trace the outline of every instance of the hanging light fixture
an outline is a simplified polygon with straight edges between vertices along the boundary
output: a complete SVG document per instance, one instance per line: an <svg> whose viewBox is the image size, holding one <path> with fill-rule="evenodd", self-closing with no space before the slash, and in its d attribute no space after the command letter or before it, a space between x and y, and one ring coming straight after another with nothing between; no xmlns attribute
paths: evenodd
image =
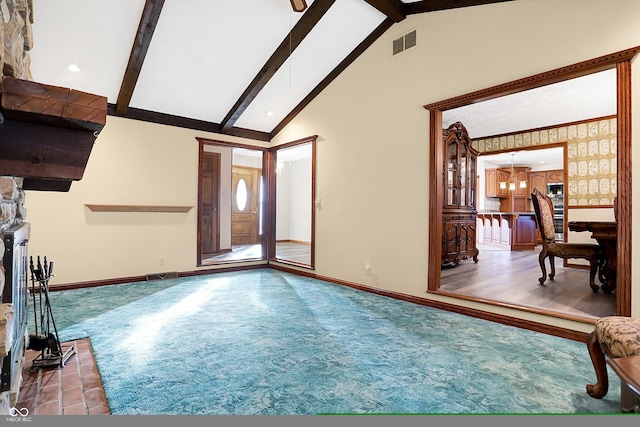
<svg viewBox="0 0 640 427"><path fill-rule="evenodd" d="M500 189L505 189L508 187L509 191L514 191L517 185L520 188L526 188L528 182L524 181L518 181L516 176L514 172L514 163L513 159L516 153L512 153L511 166L511 174L507 181L501 181L499 184Z"/></svg>

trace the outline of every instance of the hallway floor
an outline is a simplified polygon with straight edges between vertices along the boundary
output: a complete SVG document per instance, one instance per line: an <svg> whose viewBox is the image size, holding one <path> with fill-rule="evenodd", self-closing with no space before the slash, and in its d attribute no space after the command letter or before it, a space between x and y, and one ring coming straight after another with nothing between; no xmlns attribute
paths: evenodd
<svg viewBox="0 0 640 427"><path fill-rule="evenodd" d="M25 363L23 373L23 380L18 400L15 407L19 409L27 408L30 415L109 415L110 411L93 355L89 339L83 339L61 344L63 351L73 344L76 351L67 361L63 368L37 368L32 370L32 361L41 353L33 350L26 350Z"/></svg>

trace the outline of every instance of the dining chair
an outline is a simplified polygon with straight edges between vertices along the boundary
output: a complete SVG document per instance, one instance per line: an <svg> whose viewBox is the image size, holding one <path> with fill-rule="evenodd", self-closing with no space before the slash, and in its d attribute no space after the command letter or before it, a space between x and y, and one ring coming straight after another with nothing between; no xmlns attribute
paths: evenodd
<svg viewBox="0 0 640 427"><path fill-rule="evenodd" d="M548 276L551 281L555 276L555 257L566 259L584 259L588 261L590 265L589 278L589 284L594 293L597 293L600 287L595 283L595 278L598 271L604 260L604 253L602 248L598 244L582 243L568 243L555 241L555 230L553 220L553 207L551 198L544 194L537 187L532 190L531 196L536 216L537 224L539 228L542 239L542 249L539 255L539 263L542 271L542 275L539 279L541 286L545 283L547 275L545 261L548 257L550 263L551 271Z"/></svg>

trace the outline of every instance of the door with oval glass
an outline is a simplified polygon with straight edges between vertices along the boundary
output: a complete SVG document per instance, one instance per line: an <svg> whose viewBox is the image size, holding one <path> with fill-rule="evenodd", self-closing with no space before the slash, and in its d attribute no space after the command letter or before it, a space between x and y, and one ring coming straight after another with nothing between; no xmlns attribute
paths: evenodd
<svg viewBox="0 0 640 427"><path fill-rule="evenodd" d="M232 245L255 244L260 242L259 224L260 212L259 182L261 173L259 169L247 167L233 166L232 171L232 226L231 241Z"/></svg>

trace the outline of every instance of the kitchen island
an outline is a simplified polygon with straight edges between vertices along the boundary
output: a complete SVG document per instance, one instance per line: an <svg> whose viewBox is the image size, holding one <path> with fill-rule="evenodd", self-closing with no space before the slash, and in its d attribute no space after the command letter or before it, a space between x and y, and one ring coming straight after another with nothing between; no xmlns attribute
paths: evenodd
<svg viewBox="0 0 640 427"><path fill-rule="evenodd" d="M477 219L482 222L483 232L483 238L478 243L513 251L534 250L537 243L538 235L535 212L477 212Z"/></svg>

